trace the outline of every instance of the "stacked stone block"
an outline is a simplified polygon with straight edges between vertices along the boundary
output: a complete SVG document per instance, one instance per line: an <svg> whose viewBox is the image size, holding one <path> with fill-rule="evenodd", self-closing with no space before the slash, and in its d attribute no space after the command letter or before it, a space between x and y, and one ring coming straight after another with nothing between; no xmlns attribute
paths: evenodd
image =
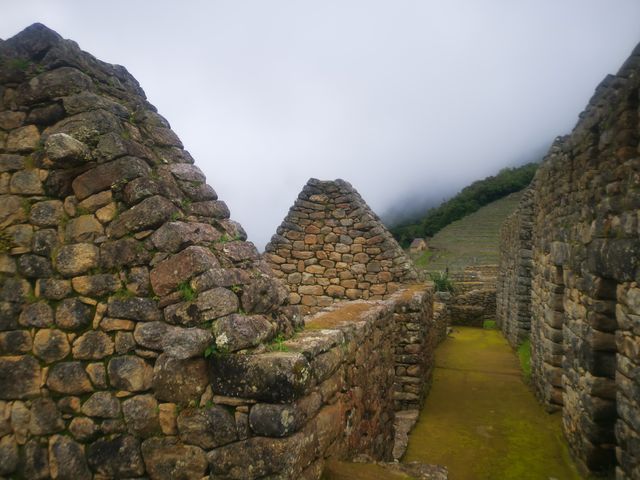
<svg viewBox="0 0 640 480"><path fill-rule="evenodd" d="M292 305L301 305L304 312L315 312L337 301L361 299L382 299L397 291L402 283L415 281L417 277L414 267L399 245L353 187L343 180L325 181L310 179L266 248L265 257L278 277L284 279L290 290L289 301Z"/></svg>
<svg viewBox="0 0 640 480"><path fill-rule="evenodd" d="M42 25L35 25L0 44L0 476L11 478L45 478L72 479L149 477L153 479L202 478L209 470L208 452L246 437L250 419L245 411L215 397L210 384L217 374L205 356L214 351L233 351L257 346L278 335L291 335L299 317L285 307L287 293L233 219L166 121L146 99L136 80L122 67L101 62Z"/></svg>
<svg viewBox="0 0 640 480"><path fill-rule="evenodd" d="M524 193L515 212L506 219L501 229L500 242L500 266L497 282L497 295L496 320L511 345L515 348L529 337L531 324L531 296L532 250L533 190L530 186Z"/></svg>
<svg viewBox="0 0 640 480"><path fill-rule="evenodd" d="M562 409L564 430L574 455L585 472L607 474L615 470L616 479L640 479L640 380L638 376L640 343L638 291L637 283L640 278L640 245L638 224L640 169L640 45L616 75L608 76L601 84L570 135L557 139L534 178L533 265L531 288L531 336L534 385L541 398L550 406ZM513 293L514 284L502 284Z"/></svg>
<svg viewBox="0 0 640 480"><path fill-rule="evenodd" d="M432 322L430 304L432 289L424 286L400 291L383 301L359 301L338 303L306 319L305 328L289 340L272 343L256 350L212 357L214 369L221 374L213 380L213 390L227 396L214 398L247 413L249 425L247 435L239 441L209 452L212 478L230 479L267 478L319 479L326 458L350 459L356 456L364 456L375 460L391 461L394 444L394 421L397 409L409 404L399 405L395 393L401 385L412 385L422 392L433 367L431 354L425 354L426 348L434 346L441 334ZM398 345L419 344L423 350L414 350L410 359L398 355ZM399 369L417 365L423 375L409 375ZM420 326L419 334L428 338L414 339L416 325ZM419 403L418 397L411 397L412 401Z"/></svg>
<svg viewBox="0 0 640 480"><path fill-rule="evenodd" d="M397 299L394 315L395 374L396 378L393 395L395 410L417 410L421 408L430 386L430 381L433 372L435 347L445 338L447 323L442 321L444 317L434 317L433 310L434 301L432 288L425 290L425 286L412 286L393 297Z"/></svg>
<svg viewBox="0 0 640 480"><path fill-rule="evenodd" d="M462 271L450 273L449 278L453 281L454 292L447 300L447 307L451 324L456 325L482 327L485 320L495 320L496 304L496 278L498 269L498 265L473 265L465 267Z"/></svg>
<svg viewBox="0 0 640 480"><path fill-rule="evenodd" d="M397 388L413 391L420 398L432 367L430 352L439 330L432 320L430 287L415 287L385 300L349 303L309 321L305 330L297 308L287 306L288 292L246 237L167 124L124 68L103 63L38 23L0 45L0 476L11 478L97 479L102 478L199 479L320 478L325 458L364 454L379 460L392 459ZM387 272L399 275L397 256L382 253L387 238L385 232L362 224L362 252L373 257L364 274ZM340 226L356 228L354 217L345 215ZM385 295L395 289L386 284Z"/></svg>
<svg viewBox="0 0 640 480"><path fill-rule="evenodd" d="M449 303L449 307L452 325L482 327L485 321L495 319L496 305L496 288L474 288L470 290L457 292L457 288L463 288L464 284L456 283L456 292L452 296Z"/></svg>

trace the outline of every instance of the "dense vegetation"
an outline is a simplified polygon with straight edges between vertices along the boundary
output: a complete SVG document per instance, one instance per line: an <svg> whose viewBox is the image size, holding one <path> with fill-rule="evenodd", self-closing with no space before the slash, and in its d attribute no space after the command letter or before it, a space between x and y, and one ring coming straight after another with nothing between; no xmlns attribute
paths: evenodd
<svg viewBox="0 0 640 480"><path fill-rule="evenodd" d="M498 174L475 182L461 190L457 195L438 206L427 211L425 215L420 219L395 226L390 229L395 238L400 242L403 247L407 247L414 238L430 237L452 222L478 210L482 207L511 193L521 190L527 186L532 180L538 165L534 163L529 163L519 167L502 169Z"/></svg>

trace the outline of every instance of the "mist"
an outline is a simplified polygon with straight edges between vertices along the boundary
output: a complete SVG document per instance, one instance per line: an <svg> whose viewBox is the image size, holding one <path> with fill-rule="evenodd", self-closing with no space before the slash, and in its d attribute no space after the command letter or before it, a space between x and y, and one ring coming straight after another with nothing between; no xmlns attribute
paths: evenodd
<svg viewBox="0 0 640 480"><path fill-rule="evenodd" d="M555 137L569 132L600 81L609 73L615 73L640 39L640 2L633 0L510 1L506 0L406 1L359 0L314 2L292 1L131 2L118 0L107 2L24 0L3 5L0 38L8 38L34 22L42 22L102 60L123 65L139 80L149 99L168 120L220 196L260 249L270 239L308 178L345 179L355 187L374 210L388 220L406 217L446 199L468 184L506 168L539 159Z"/></svg>

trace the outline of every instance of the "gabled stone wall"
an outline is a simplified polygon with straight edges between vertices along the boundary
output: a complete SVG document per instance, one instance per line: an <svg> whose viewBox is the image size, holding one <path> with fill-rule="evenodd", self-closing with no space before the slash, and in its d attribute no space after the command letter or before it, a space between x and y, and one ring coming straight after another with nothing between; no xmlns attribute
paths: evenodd
<svg viewBox="0 0 640 480"><path fill-rule="evenodd" d="M640 241L639 237L640 183L640 49L639 45L617 75L608 76L601 84L571 134L556 140L534 178L531 301L531 332L533 383L541 399L551 407L562 409L564 429L573 453L585 472L610 473L615 469L616 479L640 479L640 330L637 325L640 314ZM521 257L515 247L504 251L503 265L517 265ZM501 299L515 298L517 282L503 281ZM506 306L512 310L500 315L513 315L518 304L511 301ZM507 225L505 242L516 231Z"/></svg>
<svg viewBox="0 0 640 480"><path fill-rule="evenodd" d="M497 297L496 320L510 344L515 348L530 336L531 310L531 286L532 252L533 191L530 186L524 193L515 212L506 219L501 229L500 242L500 265L497 282Z"/></svg>
<svg viewBox="0 0 640 480"><path fill-rule="evenodd" d="M284 280L290 291L289 300L292 305L301 305L304 312L315 312L337 301L361 299L382 299L397 291L402 283L417 281L417 274L410 260L390 233L353 187L343 180L325 181L310 179L266 248L265 257L278 277Z"/></svg>
<svg viewBox="0 0 640 480"><path fill-rule="evenodd" d="M360 203L331 228L359 229L361 235L326 248L327 256L346 246L366 256L361 284L387 279L375 292L356 285L370 301L346 302L304 323L297 307L288 306L289 292L250 242L177 138L124 68L103 63L38 23L0 45L0 477L72 480L115 478L190 479L320 478L326 457L348 458L361 453L379 460L392 459L395 411L421 405L433 366L433 349L444 333L444 324L432 319L432 288L426 284L399 291L400 282L414 277L376 218ZM350 263L345 253L334 259L336 272ZM344 201L358 199L350 189Z"/></svg>
<svg viewBox="0 0 640 480"><path fill-rule="evenodd" d="M202 478L210 468L206 453L245 438L250 427L247 413L213 394L210 380L216 376L205 356L213 351L233 351L254 347L278 335L290 335L300 319L284 306L288 293L262 260L240 226L229 218L229 212L164 119L148 101L138 83L124 68L99 61L42 25L35 25L0 44L0 476L12 478L46 478L71 479L149 477L153 479Z"/></svg>

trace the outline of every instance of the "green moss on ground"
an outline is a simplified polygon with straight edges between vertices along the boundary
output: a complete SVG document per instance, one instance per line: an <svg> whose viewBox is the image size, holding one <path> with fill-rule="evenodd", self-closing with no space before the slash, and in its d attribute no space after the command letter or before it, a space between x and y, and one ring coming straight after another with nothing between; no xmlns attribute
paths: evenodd
<svg viewBox="0 0 640 480"><path fill-rule="evenodd" d="M527 339L518 347L517 352L522 372L526 382L529 383L531 378L532 371L531 364L531 343L529 339Z"/></svg>
<svg viewBox="0 0 640 480"><path fill-rule="evenodd" d="M424 268L428 265L430 259L433 254L433 250L426 250L416 256L414 262L417 267Z"/></svg>
<svg viewBox="0 0 640 480"><path fill-rule="evenodd" d="M573 480L581 478L571 460L562 434L560 414L547 414L523 381L518 359L498 330L457 327L454 332L436 351L436 366L433 385L418 422L410 436L408 450L403 460L446 465L449 469L451 480L528 480L546 480L552 478L560 480Z"/></svg>
<svg viewBox="0 0 640 480"><path fill-rule="evenodd" d="M486 329L496 329L498 328L495 320L485 320L483 323L483 328Z"/></svg>
<svg viewBox="0 0 640 480"><path fill-rule="evenodd" d="M414 480L414 478L401 473L393 472L378 465L373 464L342 462L335 462L327 461L321 480Z"/></svg>

